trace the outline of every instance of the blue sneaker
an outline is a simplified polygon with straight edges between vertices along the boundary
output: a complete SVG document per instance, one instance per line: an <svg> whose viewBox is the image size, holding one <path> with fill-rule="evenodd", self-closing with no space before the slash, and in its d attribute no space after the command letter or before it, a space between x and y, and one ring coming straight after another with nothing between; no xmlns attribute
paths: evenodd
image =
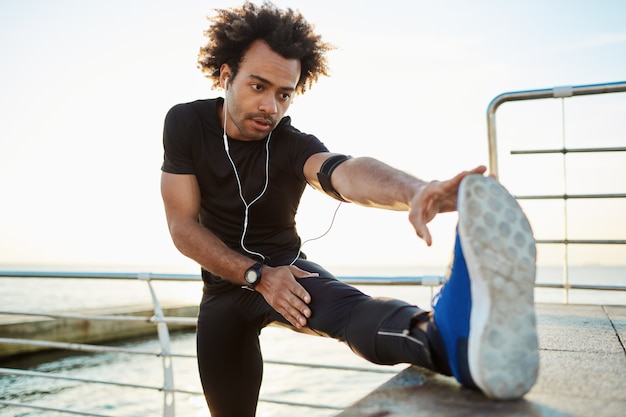
<svg viewBox="0 0 626 417"><path fill-rule="evenodd" d="M517 202L495 179L479 175L472 175L465 178L460 186L457 204L459 215L453 262L442 290L433 302L433 321L444 347L451 372L462 385L479 389L489 397L497 399L516 399L528 392L537 379L539 360L534 307L534 291L536 248L530 225Z"/></svg>

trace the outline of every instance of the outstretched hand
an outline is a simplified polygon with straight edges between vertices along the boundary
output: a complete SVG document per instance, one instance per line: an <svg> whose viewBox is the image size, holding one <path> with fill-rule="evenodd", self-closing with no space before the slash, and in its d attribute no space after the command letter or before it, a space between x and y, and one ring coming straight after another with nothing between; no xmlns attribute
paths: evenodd
<svg viewBox="0 0 626 417"><path fill-rule="evenodd" d="M452 178L444 181L432 181L428 183L413 197L409 214L409 220L412 224L418 236L424 240L429 247L432 243L432 237L427 225L437 214L456 210L457 198L458 191L461 181L467 176L473 174L484 174L487 169L485 166L479 166L469 171L463 171Z"/></svg>
<svg viewBox="0 0 626 417"><path fill-rule="evenodd" d="M273 308L295 327L299 329L307 325L307 320L311 315L311 310L308 305L311 301L311 297L307 291L296 281L296 279L316 276L319 274L305 271L293 265L273 268L274 267L265 267L262 271L262 279L255 289L260 292L271 307Z"/></svg>

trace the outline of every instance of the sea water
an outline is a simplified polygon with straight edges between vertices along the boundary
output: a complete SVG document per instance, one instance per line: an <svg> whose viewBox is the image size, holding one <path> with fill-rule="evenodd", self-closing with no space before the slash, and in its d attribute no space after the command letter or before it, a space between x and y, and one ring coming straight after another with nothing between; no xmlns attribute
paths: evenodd
<svg viewBox="0 0 626 417"><path fill-rule="evenodd" d="M162 416L163 394L157 391L109 386L100 384L29 377L0 376L0 399L57 408L65 408L113 416ZM151 299L145 282L9 278L0 280L0 310L40 311L79 310L83 308L149 304ZM266 364L261 392L262 399L346 407L389 379L393 374L296 367L283 365ZM106 353L39 356L33 362L5 363L1 366L57 373L67 376L158 386L163 385L162 359L158 357ZM264 359L400 371L407 366L383 367L370 364L357 356L341 343L330 339L299 334L282 328L268 327L260 334ZM570 282L575 284L626 285L626 267L570 267ZM362 290L373 295L396 297L427 308L435 290L427 287L363 286ZM162 302L198 303L201 289L200 283L157 283L153 285ZM337 415L337 410L296 407L260 401L257 416L269 417L303 415L316 417ZM195 359L173 358L175 388L195 392L201 391ZM568 300L573 303L611 304L626 305L626 292L572 291ZM210 416L202 395L175 394L176 416L206 417ZM171 352L191 355L195 354L195 335L191 333L172 334ZM0 417L55 416L59 413L0 406ZM161 349L156 338L125 343L120 346L157 352ZM562 290L536 290L537 302L562 302L564 298ZM561 268L540 268L538 282L561 282ZM423 275L432 275L436 270L425 270ZM400 270L391 276L407 275Z"/></svg>
<svg viewBox="0 0 626 417"><path fill-rule="evenodd" d="M90 383L26 377L12 377L2 376L0 380L0 399L56 408L65 408L112 416L163 416L163 394L157 391L119 387ZM344 407L355 401L390 378L393 374L384 374L347 371L333 371L281 365L266 364L263 384L260 395L265 399ZM29 367L34 370L81 378L116 381L122 380L126 383L159 386L163 384L163 375L160 358L111 353L99 354L85 354L62 357ZM344 346L331 340L296 334L287 330L273 327L264 330L261 339L264 356L269 359L298 361L311 363L373 367L354 355ZM174 358L173 363L175 387L179 389L191 391L201 391L195 360L187 358ZM260 401L257 416L331 416L339 412L329 409L316 409L281 405ZM176 416L210 417L202 395L175 394ZM172 352L191 354L195 352L195 336L191 333L172 334ZM48 416L57 414L49 411L30 411L25 408L8 407L3 409L0 405L0 417ZM124 343L120 346L158 352L159 346L156 340Z"/></svg>

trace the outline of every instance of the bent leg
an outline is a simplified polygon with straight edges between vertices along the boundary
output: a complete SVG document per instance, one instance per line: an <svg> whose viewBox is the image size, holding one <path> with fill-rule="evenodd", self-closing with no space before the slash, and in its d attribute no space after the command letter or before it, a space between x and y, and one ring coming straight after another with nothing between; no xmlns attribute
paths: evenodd
<svg viewBox="0 0 626 417"><path fill-rule="evenodd" d="M245 312L241 312L242 306L242 298L255 294L241 290L237 290L217 295L204 294L198 319L197 336L197 353L200 376L206 401L213 417L254 417L255 413L262 376L263 366L258 336L261 323L247 320Z"/></svg>

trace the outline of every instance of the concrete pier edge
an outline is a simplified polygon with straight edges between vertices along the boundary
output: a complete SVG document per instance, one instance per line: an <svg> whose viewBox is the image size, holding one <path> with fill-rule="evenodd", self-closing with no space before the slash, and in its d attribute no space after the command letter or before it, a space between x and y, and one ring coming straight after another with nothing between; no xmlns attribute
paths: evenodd
<svg viewBox="0 0 626 417"><path fill-rule="evenodd" d="M463 388L452 378L439 375L420 367L409 367L335 417L393 417L452 416L579 417L621 417L626 415L626 306L536 304L540 353L540 368L538 382L522 399L514 401L497 401L489 399L480 392Z"/></svg>
<svg viewBox="0 0 626 417"><path fill-rule="evenodd" d="M76 319L72 318L48 318L44 317L4 315L0 317L0 337L58 342L85 344L93 344L114 342L144 336L157 335L157 325L148 321L117 321ZM92 316L114 316L118 315L144 317L151 317L155 314L151 305L140 306L135 305L74 311L70 314ZM0 343L0 361L7 361L13 357L45 351L51 349L44 346L38 346ZM166 317L197 317L198 306L180 305L163 306L163 312ZM178 324L168 324L168 330L173 331L186 329L193 330L196 325Z"/></svg>

